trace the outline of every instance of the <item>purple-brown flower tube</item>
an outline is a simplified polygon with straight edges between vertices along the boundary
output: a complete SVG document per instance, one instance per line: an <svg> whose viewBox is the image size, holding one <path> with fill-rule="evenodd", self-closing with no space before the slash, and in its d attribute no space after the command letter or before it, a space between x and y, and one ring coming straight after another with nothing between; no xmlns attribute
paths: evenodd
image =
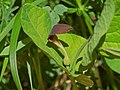
<svg viewBox="0 0 120 90"><path fill-rule="evenodd" d="M55 25L52 29L52 30L48 38L48 41L52 42L61 49L64 55L64 59L63 60L65 61L63 61L65 65L69 65L70 64L70 60L65 49L60 41L57 39L56 34L61 34L71 31L73 29L72 26L65 24L59 24Z"/></svg>

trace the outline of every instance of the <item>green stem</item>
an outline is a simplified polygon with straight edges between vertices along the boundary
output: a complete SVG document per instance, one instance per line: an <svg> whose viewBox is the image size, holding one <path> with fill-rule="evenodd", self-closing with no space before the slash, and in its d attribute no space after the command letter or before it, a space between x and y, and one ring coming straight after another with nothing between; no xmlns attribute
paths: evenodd
<svg viewBox="0 0 120 90"><path fill-rule="evenodd" d="M86 39L88 37L87 34L86 30L87 32L87 28L82 14L80 17L80 24L82 32L82 34Z"/></svg>
<svg viewBox="0 0 120 90"><path fill-rule="evenodd" d="M107 73L108 78L111 86L112 86L112 90L118 90L115 84L114 78L112 77L114 77L113 72L108 66L104 67L106 66L102 65L101 66ZM106 65L106 64L105 63L105 65Z"/></svg>
<svg viewBox="0 0 120 90"><path fill-rule="evenodd" d="M81 0L76 0L76 2L78 6L84 17L86 24L91 35L93 34L92 25L91 27L90 23L93 23L89 16L84 10L85 5L88 3L88 0L87 0L83 6L80 1Z"/></svg>
<svg viewBox="0 0 120 90"><path fill-rule="evenodd" d="M115 82L113 78L113 74L112 70L108 69L107 71L108 75L108 77L111 83L110 83L113 89L114 90L118 90L115 84Z"/></svg>
<svg viewBox="0 0 120 90"><path fill-rule="evenodd" d="M41 90L45 90L44 87L44 86L42 78L40 65L39 59L37 59L37 61L33 58L32 57L33 63L33 67L35 71L35 74L38 81L38 89ZM37 66L37 64L38 64L38 65Z"/></svg>
<svg viewBox="0 0 120 90"><path fill-rule="evenodd" d="M93 72L96 79L97 77L96 83L98 88L102 88L101 78L100 75L98 67L94 66L93 67Z"/></svg>
<svg viewBox="0 0 120 90"><path fill-rule="evenodd" d="M89 0L86 0L85 4L84 2L84 7L86 7L87 3L88 5Z"/></svg>
<svg viewBox="0 0 120 90"><path fill-rule="evenodd" d="M78 90L78 88L75 82L75 80L73 76L69 75L67 76L69 77L71 81L73 86L73 90Z"/></svg>
<svg viewBox="0 0 120 90"><path fill-rule="evenodd" d="M92 21L86 12L84 11L83 10L83 15L87 26L90 33L92 36L93 32L92 27L90 23L94 24L93 23Z"/></svg>

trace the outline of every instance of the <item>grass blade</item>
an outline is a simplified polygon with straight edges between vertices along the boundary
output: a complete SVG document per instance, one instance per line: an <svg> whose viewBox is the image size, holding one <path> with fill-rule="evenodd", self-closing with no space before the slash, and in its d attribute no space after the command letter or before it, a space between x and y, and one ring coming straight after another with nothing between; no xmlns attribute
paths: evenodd
<svg viewBox="0 0 120 90"><path fill-rule="evenodd" d="M6 69L8 62L8 58L7 56L4 60L1 73L0 78L0 83L2 80L2 78Z"/></svg>
<svg viewBox="0 0 120 90"><path fill-rule="evenodd" d="M27 62L28 75L29 75L30 82L31 90L34 90L33 87L32 81L31 70L30 64Z"/></svg>
<svg viewBox="0 0 120 90"><path fill-rule="evenodd" d="M14 81L16 85L18 90L22 90L22 88L19 77L17 67L16 54L17 40L19 35L21 24L20 24L21 10L18 11L20 12L18 12L16 17L15 20L13 27L11 36L10 41L10 63L11 71L13 78Z"/></svg>
<svg viewBox="0 0 120 90"><path fill-rule="evenodd" d="M14 22L16 16L14 16L14 17L5 28L6 29L2 29L4 30L0 33L0 43L2 41L4 37L8 34L8 32L12 29Z"/></svg>

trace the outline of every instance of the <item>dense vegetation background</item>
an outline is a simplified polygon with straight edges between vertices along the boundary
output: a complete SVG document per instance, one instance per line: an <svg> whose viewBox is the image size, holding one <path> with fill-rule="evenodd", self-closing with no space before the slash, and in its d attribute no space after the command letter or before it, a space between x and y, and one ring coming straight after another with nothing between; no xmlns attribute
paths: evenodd
<svg viewBox="0 0 120 90"><path fill-rule="evenodd" d="M120 88L120 0L0 0L0 72L1 70L0 79L0 90L119 90Z"/></svg>

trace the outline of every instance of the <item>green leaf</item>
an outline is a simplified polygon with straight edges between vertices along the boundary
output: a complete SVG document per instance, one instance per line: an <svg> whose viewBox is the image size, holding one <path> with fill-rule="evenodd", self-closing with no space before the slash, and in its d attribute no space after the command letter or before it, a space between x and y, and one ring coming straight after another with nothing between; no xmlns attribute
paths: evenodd
<svg viewBox="0 0 120 90"><path fill-rule="evenodd" d="M60 20L60 18L58 14L56 12L52 11L53 12L50 12L51 24L53 26L57 24Z"/></svg>
<svg viewBox="0 0 120 90"><path fill-rule="evenodd" d="M54 11L59 15L63 15L64 12L68 12L67 11L68 8L65 6L61 4L59 4L54 7Z"/></svg>
<svg viewBox="0 0 120 90"><path fill-rule="evenodd" d="M63 61L61 57L58 54L53 48L49 48L46 44L47 44L48 40L47 41L50 31L51 33L51 22L49 14L45 9L37 7L37 6L30 4L28 4L24 6L22 10L22 27L25 33L32 39L35 44L49 56L53 58L57 65L63 69L67 72L69 73L65 67L63 66L62 61Z"/></svg>
<svg viewBox="0 0 120 90"><path fill-rule="evenodd" d="M94 56L96 56L96 52L97 48L101 46L103 41L104 41L103 38L107 32L109 28L109 27L114 15L115 7L114 2L111 0L106 0L105 5L102 12L100 17L97 23L96 24L95 28L94 29L94 33L92 37L89 42L84 55L82 64L85 66L89 64L90 63L92 62L90 61L94 61L96 57Z"/></svg>
<svg viewBox="0 0 120 90"><path fill-rule="evenodd" d="M51 29L50 20L49 16L46 10L43 9L38 7L31 4L28 4L24 6L22 10L22 26L25 32L26 33L28 34L29 32L29 36L34 38L31 39L35 39L32 41L38 42L40 42L35 44L38 44L43 47L44 46L45 48L45 44L46 46L48 40L47 39Z"/></svg>
<svg viewBox="0 0 120 90"><path fill-rule="evenodd" d="M79 82L79 83L84 85L88 87L92 87L94 84L94 83L88 76L84 75L80 74L82 75L80 75L74 78Z"/></svg>
<svg viewBox="0 0 120 90"><path fill-rule="evenodd" d="M34 90L33 87L32 81L31 70L30 64L27 62L28 75L29 75L30 82L31 90Z"/></svg>
<svg viewBox="0 0 120 90"><path fill-rule="evenodd" d="M105 58L105 60L108 66L114 71L120 74L120 59L115 58L111 59L113 58Z"/></svg>
<svg viewBox="0 0 120 90"><path fill-rule="evenodd" d="M3 64L1 73L0 78L0 83L1 81L3 76L7 66L8 62L8 57L5 57Z"/></svg>
<svg viewBox="0 0 120 90"><path fill-rule="evenodd" d="M59 40L61 40L68 45L65 46L66 53L67 51L68 56L70 59L71 60L70 65L71 69L75 67L72 67L75 60L76 55L80 47L85 43L85 42L87 40L82 37L74 34L60 34L58 35L57 35ZM83 56L84 52L84 50L82 50L82 52L78 55L77 59Z"/></svg>
<svg viewBox="0 0 120 90"><path fill-rule="evenodd" d="M18 42L16 51L18 51L24 47L29 43L32 41L28 38L23 40L22 40ZM0 54L0 56L8 56L9 54L9 50L10 46L8 46L4 48ZM26 43L23 43L24 42Z"/></svg>
<svg viewBox="0 0 120 90"><path fill-rule="evenodd" d="M60 17L59 16L55 11L50 8L52 7L47 6L46 7L42 7L47 10L50 16L51 22L52 27L58 23L60 21Z"/></svg>
<svg viewBox="0 0 120 90"><path fill-rule="evenodd" d="M22 90L22 88L19 77L18 72L17 66L16 53L17 42L20 30L21 26L20 22L21 20L20 21L21 15L21 10L20 8L19 12L18 12L16 17L15 20L13 27L11 36L10 41L10 55L9 53L10 57L10 63L11 71L13 78L14 81L18 90Z"/></svg>
<svg viewBox="0 0 120 90"><path fill-rule="evenodd" d="M0 43L0 54L1 52L4 48L5 47L5 43L6 39L4 38Z"/></svg>
<svg viewBox="0 0 120 90"><path fill-rule="evenodd" d="M115 58L120 58L120 48L101 48L100 51L101 49L101 54L108 57Z"/></svg>
<svg viewBox="0 0 120 90"><path fill-rule="evenodd" d="M12 28L14 23L15 17L14 15L14 17L3 30L0 34L0 43L3 39L8 33Z"/></svg>
<svg viewBox="0 0 120 90"><path fill-rule="evenodd" d="M67 11L69 13L73 13L77 12L77 8L68 8Z"/></svg>
<svg viewBox="0 0 120 90"><path fill-rule="evenodd" d="M115 4L116 8L114 17L113 18L110 26L108 31L106 35L105 41L102 46L101 50L103 51L99 52L104 56L105 56L109 57L107 58L104 57L107 64L110 68L118 73L120 73L120 68L118 68L120 63L120 8L117 7L120 6L120 1L116 1Z"/></svg>
<svg viewBox="0 0 120 90"><path fill-rule="evenodd" d="M48 1L46 0L34 0L36 1L32 2L32 4L37 5L43 2Z"/></svg>

